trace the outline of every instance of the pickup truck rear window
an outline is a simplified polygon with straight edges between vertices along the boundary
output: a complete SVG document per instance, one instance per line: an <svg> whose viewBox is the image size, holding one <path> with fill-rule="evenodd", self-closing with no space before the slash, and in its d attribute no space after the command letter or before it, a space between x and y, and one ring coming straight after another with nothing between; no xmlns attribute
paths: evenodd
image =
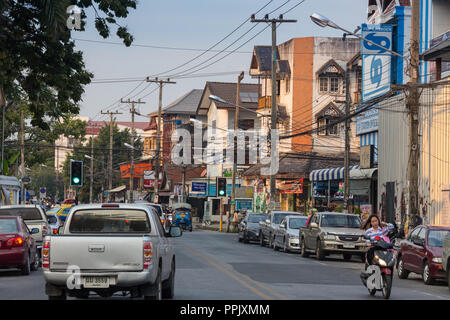
<svg viewBox="0 0 450 320"><path fill-rule="evenodd" d="M34 208L3 208L5 209L0 209L0 216L21 216L24 221L31 220L43 220L43 219L39 210L40 209Z"/></svg>
<svg viewBox="0 0 450 320"><path fill-rule="evenodd" d="M141 210L117 209L91 209L89 210L80 210L73 213L69 228L70 233L149 233L151 230L150 224L146 212Z"/></svg>

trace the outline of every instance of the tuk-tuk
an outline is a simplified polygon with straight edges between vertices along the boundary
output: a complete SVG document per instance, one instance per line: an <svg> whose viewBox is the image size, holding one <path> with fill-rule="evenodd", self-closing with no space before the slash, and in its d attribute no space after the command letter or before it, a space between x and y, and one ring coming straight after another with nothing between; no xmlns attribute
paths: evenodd
<svg viewBox="0 0 450 320"><path fill-rule="evenodd" d="M172 224L176 226L180 227L184 230L188 230L192 233L192 207L190 204L186 203L177 203L172 205L173 212L172 213Z"/></svg>

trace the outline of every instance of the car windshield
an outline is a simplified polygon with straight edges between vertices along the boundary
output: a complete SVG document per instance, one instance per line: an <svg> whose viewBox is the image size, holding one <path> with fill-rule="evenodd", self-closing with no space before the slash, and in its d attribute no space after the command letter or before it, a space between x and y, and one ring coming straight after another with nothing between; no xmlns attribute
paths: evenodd
<svg viewBox="0 0 450 320"><path fill-rule="evenodd" d="M274 214L273 223L278 224L280 224L283 219L287 216L289 215L296 214L292 212L287 212L285 213L276 213Z"/></svg>
<svg viewBox="0 0 450 320"><path fill-rule="evenodd" d="M428 237L428 245L434 247L441 247L443 246L443 242L445 238L449 232L448 230L430 230Z"/></svg>
<svg viewBox="0 0 450 320"><path fill-rule="evenodd" d="M35 208L2 208L4 209L0 209L0 216L21 216L24 221L33 220L42 220L42 217L40 212L39 209Z"/></svg>
<svg viewBox="0 0 450 320"><path fill-rule="evenodd" d="M69 229L73 233L149 233L151 229L147 214L144 210L136 210L122 209L116 210L94 209L92 210L83 210L75 211L73 214Z"/></svg>
<svg viewBox="0 0 450 320"><path fill-rule="evenodd" d="M307 217L302 217L298 218L290 218L289 221L289 228L292 229L300 229L300 228L305 226L308 219Z"/></svg>
<svg viewBox="0 0 450 320"><path fill-rule="evenodd" d="M260 221L264 221L267 217L267 215L249 215L248 220L249 223L259 223Z"/></svg>
<svg viewBox="0 0 450 320"><path fill-rule="evenodd" d="M16 233L18 232L18 228L17 223L15 219L0 219L0 233Z"/></svg>
<svg viewBox="0 0 450 320"><path fill-rule="evenodd" d="M340 214L324 214L323 216L322 214L321 226L324 227L332 227L353 228L359 228L360 226L360 221L358 217L357 216Z"/></svg>
<svg viewBox="0 0 450 320"><path fill-rule="evenodd" d="M54 215L47 215L48 222L51 224L57 224L58 221L56 216Z"/></svg>

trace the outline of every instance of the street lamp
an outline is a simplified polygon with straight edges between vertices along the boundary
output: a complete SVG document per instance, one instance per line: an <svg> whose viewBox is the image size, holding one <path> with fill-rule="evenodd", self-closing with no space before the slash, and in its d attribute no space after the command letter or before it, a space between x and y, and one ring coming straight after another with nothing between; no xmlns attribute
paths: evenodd
<svg viewBox="0 0 450 320"><path fill-rule="evenodd" d="M127 143L124 143L124 146L131 149L135 150L135 148L131 145Z"/></svg>
<svg viewBox="0 0 450 320"><path fill-rule="evenodd" d="M329 19L322 15L317 13L313 13L310 17L312 21L316 24L321 27L330 27L332 28L341 30L348 34L352 35L371 44L384 50L399 57L406 59L406 57L382 46L355 33L347 30L339 26L335 23Z"/></svg>

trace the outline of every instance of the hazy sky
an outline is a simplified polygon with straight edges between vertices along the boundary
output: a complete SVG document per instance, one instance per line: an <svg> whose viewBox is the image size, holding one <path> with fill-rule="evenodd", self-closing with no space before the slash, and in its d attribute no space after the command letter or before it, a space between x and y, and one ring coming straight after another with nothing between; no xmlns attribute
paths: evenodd
<svg viewBox="0 0 450 320"><path fill-rule="evenodd" d="M269 0L140 0L136 10L132 10L128 18L119 23L127 26L134 37L134 46L128 47L111 43L121 43L113 29L110 38L104 39L95 32L93 8L87 11L88 18L85 32L72 32L73 39L95 40L103 43L76 41L77 49L83 51L87 69L95 74L94 82L120 78L142 79L160 73L165 75L193 73L204 74L231 72L236 74L179 79L173 78L178 84L163 86L163 105L169 104L191 89L202 89L207 81L235 82L240 71L248 72L253 45L271 45L271 33L269 28L243 46L234 53L202 70L197 70L224 56L226 52L205 63L200 64L218 52L209 52L181 68L168 73L167 71L184 63L200 54L227 35L259 9L269 2ZM284 16L285 19L297 19L298 23L284 23L277 30L277 44L282 43L294 37L317 36L342 36L342 32L329 28L321 28L311 22L309 15L314 12L321 13L343 27L352 30L365 21L367 6L367 0L307 0ZM147 114L157 110L158 100L157 90L150 94L157 86L143 83L129 95L126 95L141 82L121 82L119 83L93 83L85 87L80 115L100 120L108 118L99 112L122 98L130 98L137 99L146 96L143 100L147 103L137 107L141 114ZM252 31L226 50L232 51L254 36L264 28L264 24L255 25L249 21L213 50L223 50L254 26ZM288 0L274 0L256 16L259 18L283 4ZM273 17L285 12L298 4L301 0L291 0L271 15ZM122 121L130 121L129 107L117 104L110 110L116 110L122 107L123 114L117 118ZM199 51L164 49L149 47L140 47L139 45L179 48L199 49ZM243 82L256 82L246 75ZM135 121L147 121L147 119L137 116Z"/></svg>

